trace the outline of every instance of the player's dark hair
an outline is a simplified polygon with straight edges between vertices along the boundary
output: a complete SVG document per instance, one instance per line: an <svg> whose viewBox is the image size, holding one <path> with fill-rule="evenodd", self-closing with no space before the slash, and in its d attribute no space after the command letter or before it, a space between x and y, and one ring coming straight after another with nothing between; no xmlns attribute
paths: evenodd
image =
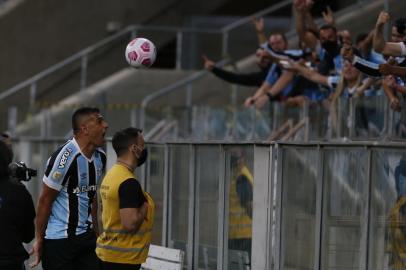
<svg viewBox="0 0 406 270"><path fill-rule="evenodd" d="M402 35L405 35L406 33L405 34L406 26L406 18L400 18L396 20L395 19L394 25L397 29L397 32Z"/></svg>
<svg viewBox="0 0 406 270"><path fill-rule="evenodd" d="M80 122L83 117L95 113L100 113L100 111L98 108L94 107L83 107L78 109L73 113L72 118L72 129L74 134L76 134L80 129Z"/></svg>
<svg viewBox="0 0 406 270"><path fill-rule="evenodd" d="M319 31L324 30L330 30L330 29L334 31L334 33L337 33L337 28L334 26L329 24L325 24L321 26L319 30Z"/></svg>
<svg viewBox="0 0 406 270"><path fill-rule="evenodd" d="M142 130L137 128L130 127L119 131L115 133L112 140L112 144L113 148L116 153L117 157L119 157L126 153L128 150L130 145L135 143L137 138L142 132Z"/></svg>
<svg viewBox="0 0 406 270"><path fill-rule="evenodd" d="M9 174L8 166L12 161L13 155L11 150L9 146L4 142L0 140L0 181L4 180Z"/></svg>

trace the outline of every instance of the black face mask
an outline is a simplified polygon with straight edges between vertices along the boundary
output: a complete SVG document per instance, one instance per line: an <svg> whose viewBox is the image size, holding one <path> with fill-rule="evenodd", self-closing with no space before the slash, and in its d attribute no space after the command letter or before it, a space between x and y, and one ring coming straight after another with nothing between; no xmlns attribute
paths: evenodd
<svg viewBox="0 0 406 270"><path fill-rule="evenodd" d="M143 149L141 153L139 158L138 159L137 163L137 167L139 167L143 165L147 159L148 155L147 149Z"/></svg>
<svg viewBox="0 0 406 270"><path fill-rule="evenodd" d="M329 40L322 43L321 44L322 48L326 50L330 55L334 56L338 54L338 45L336 41L331 41Z"/></svg>

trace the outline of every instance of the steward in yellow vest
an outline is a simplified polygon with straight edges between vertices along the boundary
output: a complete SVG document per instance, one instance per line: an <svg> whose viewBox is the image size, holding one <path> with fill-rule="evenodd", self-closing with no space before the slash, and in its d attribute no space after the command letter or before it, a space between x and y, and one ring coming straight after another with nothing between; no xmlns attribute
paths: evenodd
<svg viewBox="0 0 406 270"><path fill-rule="evenodd" d="M391 256L390 263L393 267L394 270L406 270L406 196L402 196L397 202L390 212L390 217L389 219L390 223L389 227L391 240L390 243L390 248Z"/></svg>
<svg viewBox="0 0 406 270"><path fill-rule="evenodd" d="M139 269L142 263L146 261L152 236L152 229L154 217L154 211L155 205L150 195L142 190L141 186L135 178L133 171L137 166L141 166L146 160L147 153L144 147L144 140L140 129L132 128L128 128L118 132L114 135L112 143L117 156L116 164L109 170L103 180L100 190L100 194L102 202L102 218L103 230L97 240L97 244L96 253L102 262L102 269L133 269Z"/></svg>
<svg viewBox="0 0 406 270"><path fill-rule="evenodd" d="M229 235L228 248L234 250L240 250L247 251L250 256L251 252L252 226L252 211L253 189L253 177L249 170L245 164L243 155L239 153L231 156L231 167L234 169L230 183L229 198Z"/></svg>

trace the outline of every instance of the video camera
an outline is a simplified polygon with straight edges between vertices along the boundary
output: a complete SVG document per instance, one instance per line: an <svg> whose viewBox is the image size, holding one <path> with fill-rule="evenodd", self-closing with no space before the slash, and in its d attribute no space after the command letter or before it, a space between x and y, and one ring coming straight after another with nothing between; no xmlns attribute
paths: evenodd
<svg viewBox="0 0 406 270"><path fill-rule="evenodd" d="M9 165L9 168L10 176L20 181L28 181L32 179L30 178L37 176L37 170L31 169L33 168L28 168L24 162L20 161L21 162L14 162Z"/></svg>

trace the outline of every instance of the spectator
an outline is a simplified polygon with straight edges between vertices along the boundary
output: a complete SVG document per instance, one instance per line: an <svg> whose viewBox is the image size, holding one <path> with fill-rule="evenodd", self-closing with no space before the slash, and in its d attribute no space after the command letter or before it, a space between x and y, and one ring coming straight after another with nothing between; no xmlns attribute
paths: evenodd
<svg viewBox="0 0 406 270"><path fill-rule="evenodd" d="M271 65L270 58L264 53L264 49L261 48L256 51L256 55L257 65L260 70L258 71L244 74L232 72L219 67L216 67L214 62L208 58L203 54L204 66L205 68L219 78L228 82L246 86L261 86L267 75L269 69Z"/></svg>
<svg viewBox="0 0 406 270"><path fill-rule="evenodd" d="M265 103L269 101L270 99L274 99L278 96L282 97L286 97L292 94L294 74L292 72L283 70L280 66L275 63L273 63L269 71L265 80L260 87L253 96L248 97L243 104L247 107L254 105L258 108L263 107ZM271 49L277 53L282 53L287 50L288 44L286 37L281 33L271 35L269 42Z"/></svg>

